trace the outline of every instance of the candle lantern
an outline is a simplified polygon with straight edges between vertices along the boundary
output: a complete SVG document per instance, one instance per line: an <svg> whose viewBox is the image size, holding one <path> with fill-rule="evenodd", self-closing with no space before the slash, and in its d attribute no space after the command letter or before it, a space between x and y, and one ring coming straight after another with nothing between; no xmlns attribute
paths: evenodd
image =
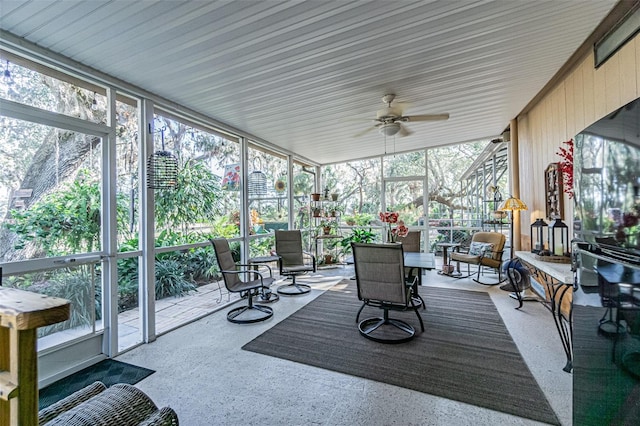
<svg viewBox="0 0 640 426"><path fill-rule="evenodd" d="M545 249L546 239L548 225L542 218L538 218L530 225L531 231L530 230L531 240L531 252L538 254Z"/></svg>
<svg viewBox="0 0 640 426"><path fill-rule="evenodd" d="M568 227L561 219L557 218L550 223L548 229L548 236L549 250L553 256L563 256L569 252L569 248Z"/></svg>

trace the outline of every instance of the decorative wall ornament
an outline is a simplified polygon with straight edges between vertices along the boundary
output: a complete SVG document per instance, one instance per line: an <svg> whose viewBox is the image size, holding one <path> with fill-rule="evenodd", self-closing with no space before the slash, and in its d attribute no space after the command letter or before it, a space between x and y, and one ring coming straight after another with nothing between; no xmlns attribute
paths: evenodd
<svg viewBox="0 0 640 426"><path fill-rule="evenodd" d="M560 147L556 154L560 156L563 159L558 163L560 172L561 172L564 192L568 194L569 198L573 198L574 193L573 190L574 149L574 142L572 138L568 141L562 143L568 147Z"/></svg>
<svg viewBox="0 0 640 426"><path fill-rule="evenodd" d="M562 175L559 163L550 163L545 170L545 189L546 211L546 217L551 220L556 219L561 219L563 212L563 186Z"/></svg>

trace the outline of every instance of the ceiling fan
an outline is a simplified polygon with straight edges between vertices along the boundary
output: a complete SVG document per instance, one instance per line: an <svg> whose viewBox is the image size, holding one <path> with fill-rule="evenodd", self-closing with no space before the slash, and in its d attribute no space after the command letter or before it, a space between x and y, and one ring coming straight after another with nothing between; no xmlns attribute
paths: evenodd
<svg viewBox="0 0 640 426"><path fill-rule="evenodd" d="M395 94L387 94L383 96L382 101L388 106L376 112L375 125L355 135L354 137L360 137L372 130L376 129L385 136L392 136L397 134L400 136L407 136L413 133L402 123L414 122L447 120L449 117L449 113L437 114L431 114L404 116L402 107L397 105L393 106L391 104L395 98Z"/></svg>

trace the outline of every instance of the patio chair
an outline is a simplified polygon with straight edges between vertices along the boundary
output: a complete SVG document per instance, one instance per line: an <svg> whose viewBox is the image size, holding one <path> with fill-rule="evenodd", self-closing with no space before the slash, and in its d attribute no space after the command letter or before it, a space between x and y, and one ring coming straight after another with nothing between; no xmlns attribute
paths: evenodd
<svg viewBox="0 0 640 426"><path fill-rule="evenodd" d="M238 307L231 310L227 313L227 320L234 323L252 323L266 320L273 315L273 311L271 307L253 303L253 297L270 293L269 287L274 281L273 276L265 277L256 269L256 265L251 264L244 265L235 263L227 239L220 238L211 240L216 256L227 290L230 292L240 293L241 297L246 297L247 301L247 305Z"/></svg>
<svg viewBox="0 0 640 426"><path fill-rule="evenodd" d="M471 276L470 265L477 265L477 277L472 280L484 285L495 285L504 282L501 271L502 257L506 238L503 234L496 232L476 232L472 237L468 252L464 253L460 247L456 247L450 256L450 260L467 264L468 273L467 277ZM488 267L497 270L498 274L498 281L489 283L480 281L483 267Z"/></svg>
<svg viewBox="0 0 640 426"><path fill-rule="evenodd" d="M276 253L279 258L279 262L280 274L292 278L292 283L283 285L277 288L277 293L284 295L299 295L309 293L311 289L310 285L296 283L296 278L298 275L305 274L316 271L316 258L311 254L303 251L302 246L302 238L300 230L275 230L275 239Z"/></svg>
<svg viewBox="0 0 640 426"><path fill-rule="evenodd" d="M354 259L358 297L363 303L356 316L356 322L361 335L371 340L382 343L402 343L413 339L415 335L415 328L405 321L389 317L389 311L406 311L413 310L418 318L422 331L424 331L424 325L419 312L420 303L419 299L412 297L413 292L412 288L417 278L407 282L404 272L404 256L402 244L364 244L351 242ZM365 306L375 307L383 310L383 316L369 318L359 321L360 316Z"/></svg>
<svg viewBox="0 0 640 426"><path fill-rule="evenodd" d="M420 252L421 235L421 231L411 231L404 237L398 236L396 241L402 243L403 252ZM404 268L406 279L412 281L417 275L421 273L421 269L414 267L406 267ZM423 298L419 295L417 287L413 289L415 294L420 299L424 309L426 309ZM417 286L420 281L419 279L415 281Z"/></svg>

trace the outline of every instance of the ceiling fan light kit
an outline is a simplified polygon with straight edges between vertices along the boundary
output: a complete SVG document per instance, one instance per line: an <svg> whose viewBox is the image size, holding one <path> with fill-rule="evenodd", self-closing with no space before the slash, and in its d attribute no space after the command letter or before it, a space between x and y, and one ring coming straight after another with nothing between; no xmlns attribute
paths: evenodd
<svg viewBox="0 0 640 426"><path fill-rule="evenodd" d="M391 105L395 98L395 94L387 94L383 96L382 101L386 104L385 108L377 111L374 125L362 132L358 133L355 137L361 136L365 134L369 131L377 128L380 134L387 136L394 136L397 134L400 136L407 136L413 133L401 123L428 121L433 121L446 120L450 117L448 113L438 114L429 114L406 116L403 115L403 107Z"/></svg>
<svg viewBox="0 0 640 426"><path fill-rule="evenodd" d="M396 134L400 131L401 127L400 123L396 122L393 122L389 123L384 123L378 127L379 132L384 135L388 136L392 136Z"/></svg>

